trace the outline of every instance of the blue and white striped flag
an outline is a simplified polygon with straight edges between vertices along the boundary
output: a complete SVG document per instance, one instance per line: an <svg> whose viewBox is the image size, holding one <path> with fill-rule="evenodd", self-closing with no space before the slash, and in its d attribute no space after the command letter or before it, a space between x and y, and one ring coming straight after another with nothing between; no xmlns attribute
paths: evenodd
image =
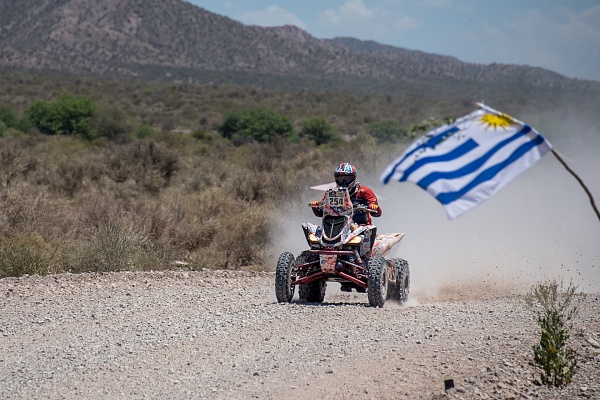
<svg viewBox="0 0 600 400"><path fill-rule="evenodd" d="M384 185L392 180L413 182L426 190L444 206L449 219L453 219L485 200L539 160L544 155L551 150L551 145L531 127L522 122L482 104L478 103L479 109L466 116L459 118L453 124L446 125L429 132L412 144L402 155L386 168L380 179Z"/></svg>

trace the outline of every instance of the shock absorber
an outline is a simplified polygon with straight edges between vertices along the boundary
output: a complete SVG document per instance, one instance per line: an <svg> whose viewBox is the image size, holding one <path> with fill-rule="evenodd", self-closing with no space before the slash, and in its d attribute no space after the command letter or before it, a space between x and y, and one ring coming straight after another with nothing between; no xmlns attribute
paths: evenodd
<svg viewBox="0 0 600 400"><path fill-rule="evenodd" d="M366 268L361 268L362 264L363 266L363 261L360 256L358 251L355 248L353 257L355 261L353 268L353 274L358 277L365 277L362 270L366 270Z"/></svg>

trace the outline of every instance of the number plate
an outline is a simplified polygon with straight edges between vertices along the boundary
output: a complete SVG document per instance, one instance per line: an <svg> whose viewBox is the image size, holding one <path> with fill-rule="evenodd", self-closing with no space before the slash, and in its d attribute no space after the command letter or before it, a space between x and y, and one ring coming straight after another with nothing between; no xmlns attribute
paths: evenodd
<svg viewBox="0 0 600 400"><path fill-rule="evenodd" d="M340 206L338 207L344 206L344 202L345 198L343 192L333 192L335 193L330 193L329 197L329 205L335 207Z"/></svg>

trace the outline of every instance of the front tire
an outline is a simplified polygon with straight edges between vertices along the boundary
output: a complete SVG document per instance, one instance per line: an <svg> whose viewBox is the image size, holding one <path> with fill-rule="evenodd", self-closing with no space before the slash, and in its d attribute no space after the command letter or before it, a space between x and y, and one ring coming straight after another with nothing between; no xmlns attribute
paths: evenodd
<svg viewBox="0 0 600 400"><path fill-rule="evenodd" d="M302 285L299 285L299 300L305 302L322 303L325 296L327 283L325 279L322 279Z"/></svg>
<svg viewBox="0 0 600 400"><path fill-rule="evenodd" d="M387 262L382 256L374 256L369 262L368 295L369 304L374 307L383 307L386 301L389 283L388 281Z"/></svg>
<svg viewBox="0 0 600 400"><path fill-rule="evenodd" d="M279 257L276 268L275 281L275 287L276 297L278 302L291 302L295 291L295 285L291 284L296 280L295 261L294 255L288 252L284 252Z"/></svg>

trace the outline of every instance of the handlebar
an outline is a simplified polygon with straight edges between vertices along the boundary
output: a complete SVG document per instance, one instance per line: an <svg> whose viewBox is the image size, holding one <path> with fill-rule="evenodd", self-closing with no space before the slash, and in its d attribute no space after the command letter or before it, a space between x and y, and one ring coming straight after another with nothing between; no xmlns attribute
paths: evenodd
<svg viewBox="0 0 600 400"><path fill-rule="evenodd" d="M370 209L366 206L362 205L356 205L358 206L354 206L354 212L367 212L371 214L374 214L378 212L378 211ZM308 206L312 208L314 208L323 209L324 203L320 202L318 206L313 206L313 205L309 203Z"/></svg>
<svg viewBox="0 0 600 400"><path fill-rule="evenodd" d="M373 214L377 213L377 211L371 209L366 206L362 205L358 205L355 207L355 211L366 212Z"/></svg>

